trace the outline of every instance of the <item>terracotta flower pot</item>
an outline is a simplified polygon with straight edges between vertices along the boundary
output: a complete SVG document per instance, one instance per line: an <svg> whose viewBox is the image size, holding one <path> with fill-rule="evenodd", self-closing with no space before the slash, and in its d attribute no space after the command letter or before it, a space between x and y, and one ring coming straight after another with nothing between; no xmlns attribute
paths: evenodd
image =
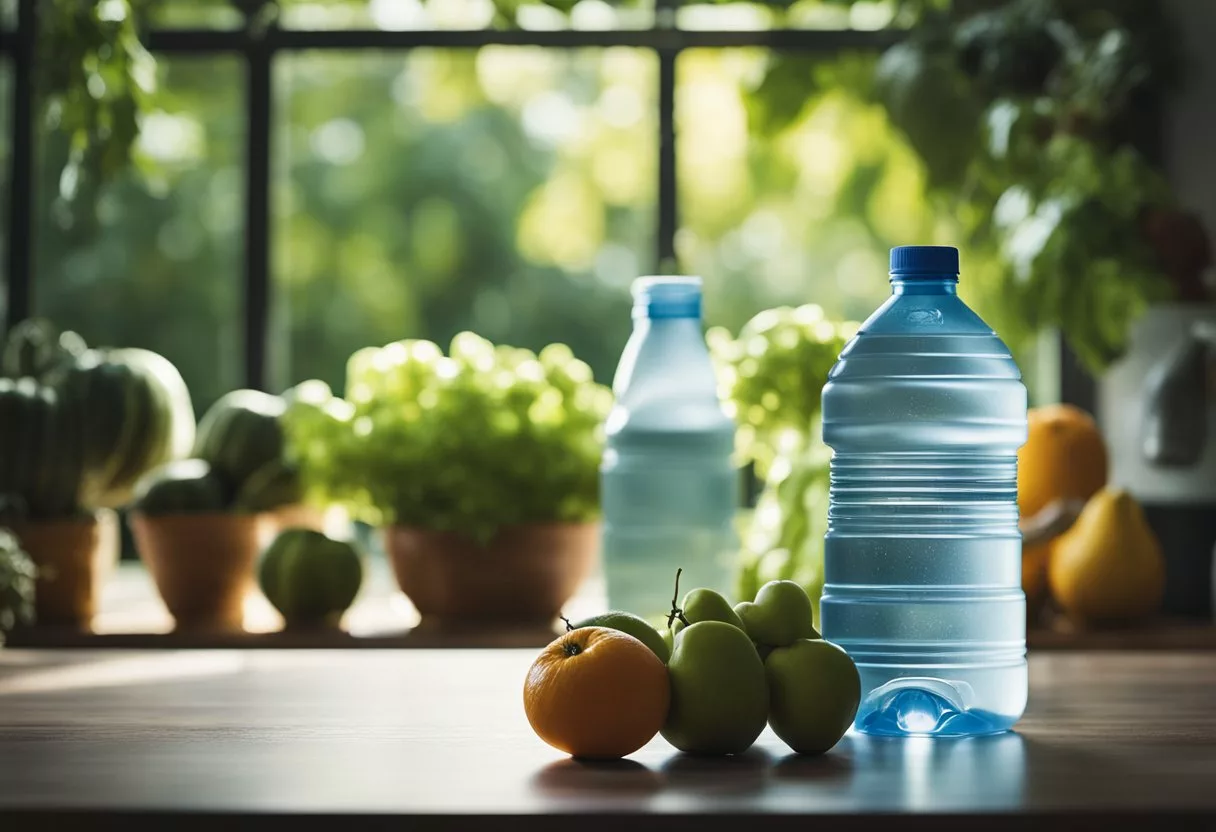
<svg viewBox="0 0 1216 832"><path fill-rule="evenodd" d="M450 622L507 622L515 624L550 624L592 569L599 552L599 525L591 524L538 524L503 528L485 547L463 534L396 525L385 530L386 547L399 587L409 597L425 621Z"/></svg>
<svg viewBox="0 0 1216 832"><path fill-rule="evenodd" d="M263 521L262 515L221 513L154 515L132 513L130 522L138 550L179 630L239 631L243 629L243 609L245 598L255 587L255 565L259 552L259 534Z"/></svg>
<svg viewBox="0 0 1216 832"><path fill-rule="evenodd" d="M69 627L87 631L100 605L102 587L118 560L120 543L117 515L111 510L103 509L90 516L13 524L12 530L38 569L35 605L37 625Z"/></svg>

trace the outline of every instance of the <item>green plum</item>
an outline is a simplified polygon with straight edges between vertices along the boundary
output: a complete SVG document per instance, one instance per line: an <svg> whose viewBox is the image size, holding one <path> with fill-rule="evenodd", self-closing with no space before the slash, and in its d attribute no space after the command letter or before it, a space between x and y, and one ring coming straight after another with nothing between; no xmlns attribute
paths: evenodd
<svg viewBox="0 0 1216 832"><path fill-rule="evenodd" d="M799 754L817 754L826 752L840 740L854 720L861 699L861 682L855 664L845 651L836 645L821 639L798 639L790 645L773 649L765 662L766 675L769 694L769 724L778 737Z"/></svg>
<svg viewBox="0 0 1216 832"><path fill-rule="evenodd" d="M751 638L758 643L778 647L790 645L799 639L816 639L820 637L813 625L813 610L809 596L799 584L793 581L782 580L768 582L759 590L753 603L740 605L740 615Z"/></svg>
<svg viewBox="0 0 1216 832"><path fill-rule="evenodd" d="M751 608L755 605L751 602L740 602L733 606L733 610L738 618L742 621L744 625L743 629L751 635L747 625L747 621L751 614Z"/></svg>
<svg viewBox="0 0 1216 832"><path fill-rule="evenodd" d="M661 635L669 657L674 645L674 637L675 635L672 629L668 628L663 630Z"/></svg>
<svg viewBox="0 0 1216 832"><path fill-rule="evenodd" d="M670 657L670 646L655 628L642 618L631 613L620 611L612 611L593 616L570 626L572 630L587 627L605 627L623 632L636 638L644 644L665 664Z"/></svg>
<svg viewBox="0 0 1216 832"><path fill-rule="evenodd" d="M689 625L675 637L672 655L668 665L671 688L671 702L667 721L661 731L663 737L679 750L693 754L720 755L742 753L750 747L763 730L768 716L768 694L765 670L751 641L740 628L720 621L706 621Z"/></svg>
<svg viewBox="0 0 1216 832"><path fill-rule="evenodd" d="M684 598L682 606L683 616L689 624L711 621L720 621L744 630L744 624L725 597L713 590L704 588L690 590Z"/></svg>
<svg viewBox="0 0 1216 832"><path fill-rule="evenodd" d="M755 605L751 602L740 602L733 607L734 611L745 624L745 632L749 632L746 627L746 623L751 614L748 610ZM770 645L764 644L753 639L753 643L762 661L766 660L768 656L774 648Z"/></svg>

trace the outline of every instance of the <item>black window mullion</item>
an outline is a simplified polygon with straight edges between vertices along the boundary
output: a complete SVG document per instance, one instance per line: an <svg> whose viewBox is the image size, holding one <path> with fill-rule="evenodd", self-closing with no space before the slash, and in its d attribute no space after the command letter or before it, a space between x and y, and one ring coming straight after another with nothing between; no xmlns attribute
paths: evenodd
<svg viewBox="0 0 1216 832"><path fill-rule="evenodd" d="M251 389L267 389L267 362L270 321L271 287L270 271L271 183L270 154L272 126L272 65L273 51L266 38L259 33L251 32L245 52L247 77L245 102L247 111L243 322L244 344L244 384Z"/></svg>
<svg viewBox="0 0 1216 832"><path fill-rule="evenodd" d="M630 30L545 30L495 29L471 30L372 30L356 29L310 30L281 29L271 27L262 36L273 51L328 50L348 51L429 48L476 48L489 45L532 46L560 49L607 47L625 47L659 49L719 48L755 47L830 55L849 49L880 50L905 38L908 33L898 30L684 30L661 28ZM148 48L155 52L184 53L214 53L244 49L244 32L197 29L150 30L147 34Z"/></svg>
<svg viewBox="0 0 1216 832"><path fill-rule="evenodd" d="M676 260L675 241L679 223L678 200L678 183L676 165L675 97L676 87L676 64L679 51L675 49L661 48L658 52L659 64L658 127L659 131L658 152L657 245L657 273L667 273L676 272Z"/></svg>

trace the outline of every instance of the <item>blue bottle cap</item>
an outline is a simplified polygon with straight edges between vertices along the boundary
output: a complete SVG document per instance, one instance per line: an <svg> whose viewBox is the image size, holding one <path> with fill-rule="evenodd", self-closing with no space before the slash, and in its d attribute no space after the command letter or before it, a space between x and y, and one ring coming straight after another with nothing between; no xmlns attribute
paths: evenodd
<svg viewBox="0 0 1216 832"><path fill-rule="evenodd" d="M635 315L653 319L664 318L699 318L701 314L702 282L700 277L690 276L644 276L636 279L632 285Z"/></svg>
<svg viewBox="0 0 1216 832"><path fill-rule="evenodd" d="M890 250L890 275L904 277L939 277L948 276L957 277L959 273L959 253L957 248L948 246L898 246Z"/></svg>

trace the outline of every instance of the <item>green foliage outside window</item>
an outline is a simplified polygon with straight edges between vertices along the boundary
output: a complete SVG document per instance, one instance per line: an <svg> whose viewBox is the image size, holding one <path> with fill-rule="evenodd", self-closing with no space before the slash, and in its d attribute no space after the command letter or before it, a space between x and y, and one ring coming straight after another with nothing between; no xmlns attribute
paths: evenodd
<svg viewBox="0 0 1216 832"><path fill-rule="evenodd" d="M1037 329L1058 326L1088 366L1099 371L1124 349L1129 324L1152 301L1203 296L1198 276L1211 258L1201 228L1174 204L1160 175L1146 160L1155 106L1180 73L1168 50L1170 33L1156 4L1062 0L902 2L804 0L792 3L719 5L765 26L850 25L912 27L908 38L880 55L845 54L829 59L751 49L688 51L679 58L678 121L682 227L677 244L681 270L706 276L709 321L736 329L760 308L813 301L841 319L861 318L883 294L881 258L888 246L913 241L959 243L964 250L964 294L1023 356ZM409 56L306 54L279 56L275 259L279 293L273 354L277 387L314 375L339 385L343 356L364 344L413 334L443 341L464 328L528 346L568 340L604 379L624 335L624 275L649 270L654 203L654 56L625 49L582 52L489 47L478 52L424 50ZM239 82L190 85L187 58L162 61L160 93L136 23L180 20L184 6L171 0L44 1L42 47L73 59L47 63L39 81L49 140L40 183L50 227L41 235L39 278L60 284L42 293L47 311L76 327L97 298L76 288L92 282L126 298L149 271L215 287L238 280L239 172L222 167L224 141L238 151ZM279 16L286 25L377 25L391 4L321 0L286 0L264 5L263 20ZM411 13L440 27L533 25L539 4L499 3L488 17L478 4L428 0ZM152 230L178 275L105 252ZM155 204L189 190L198 181L229 222L191 217L190 198L176 218ZM182 287L182 311L201 307L220 320L234 316L238 287L212 288L205 299ZM204 404L231 385L232 356L198 369ZM213 3L189 12L219 19L231 7ZM576 22L581 8L556 1L549 4ZM176 159L156 158L157 146L176 148ZM545 128L564 120L577 129Z"/></svg>

